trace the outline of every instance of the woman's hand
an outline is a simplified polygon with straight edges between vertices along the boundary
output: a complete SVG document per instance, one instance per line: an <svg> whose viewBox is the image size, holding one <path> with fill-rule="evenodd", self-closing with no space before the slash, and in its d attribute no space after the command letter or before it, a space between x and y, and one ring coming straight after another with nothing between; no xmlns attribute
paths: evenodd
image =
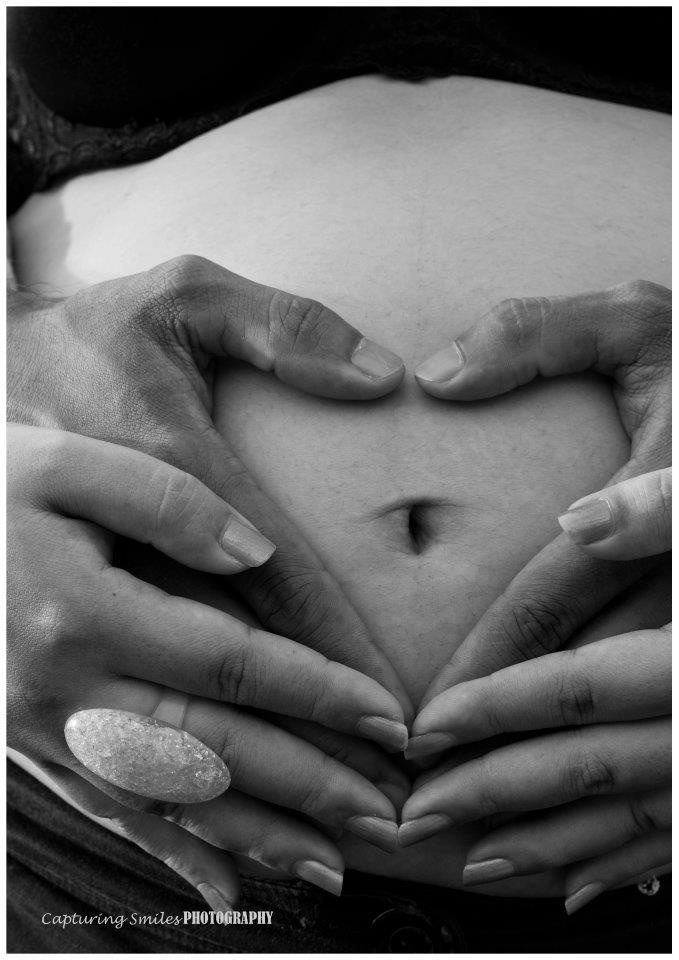
<svg viewBox="0 0 679 960"><path fill-rule="evenodd" d="M341 655L358 669L379 679L410 709L403 686L345 596L310 547L260 489L212 425L212 377L215 356L241 360L273 373L282 381L324 397L366 400L388 394L400 383L405 369L399 357L370 341L321 304L251 282L201 258L186 255L145 272L87 288L63 300L46 300L21 291L10 292L8 312L8 414L16 422L61 429L138 449L198 477L211 490L246 514L278 547L270 562L234 577L231 584L244 595L261 624L335 658Z"/></svg>
<svg viewBox="0 0 679 960"><path fill-rule="evenodd" d="M672 467L666 467L619 483L577 501L558 519L562 528L572 541L591 556L615 560L624 560L661 554L671 549Z"/></svg>
<svg viewBox="0 0 679 960"><path fill-rule="evenodd" d="M471 885L565 866L566 909L572 913L606 890L649 872L668 869L671 858L671 638L669 624L659 630L648 630L605 639L499 670L486 677L461 683L432 699L414 722L415 753L423 754L517 732L540 731L534 738L491 750L482 757L428 773L404 807L400 842L413 842L448 826L493 815L548 809L546 813L522 818L489 833L470 850L463 880ZM567 532L584 550L613 559L627 559L669 549L671 536L671 468L627 480L577 502L559 521ZM556 734L543 734L548 728L560 728Z"/></svg>
<svg viewBox="0 0 679 960"><path fill-rule="evenodd" d="M620 417L631 441L631 457L610 483L669 466L671 443L671 291L657 284L637 280L601 292L575 296L504 301L458 339L453 347L425 362L415 374L422 388L434 396L456 401L476 400L505 393L540 376L546 377L592 370L613 378L613 393ZM658 557L623 564L581 550L564 534L553 541L525 566L481 619L431 685L421 705L456 683L565 647L577 631L600 610L660 562Z"/></svg>
<svg viewBox="0 0 679 960"><path fill-rule="evenodd" d="M80 802L92 793L81 778L119 804L137 806L137 814L114 814L133 832L149 822L148 803L112 786L78 763L64 741L64 723L75 711L102 706L152 716L176 690L189 696L183 728L217 753L231 770L231 790L207 804L171 805L164 815L205 843L226 848L339 891L343 858L325 834L338 838L345 829L392 849L396 841L395 807L371 781L298 737L238 708L253 706L328 727L347 735L405 742L402 710L397 700L374 680L292 641L252 628L218 610L162 592L112 565L114 533L147 542L190 567L227 575L268 557L272 546L195 477L132 449L60 431L9 425L8 526L9 745L42 767ZM184 838L175 850L168 839L179 834L165 824L150 833L167 863L179 864L192 881L214 884L215 859L196 840ZM364 740L372 776L390 779L389 762ZM233 870L224 868L226 899L233 895ZM185 859L190 850L204 853L193 866ZM212 865L201 881L200 864Z"/></svg>

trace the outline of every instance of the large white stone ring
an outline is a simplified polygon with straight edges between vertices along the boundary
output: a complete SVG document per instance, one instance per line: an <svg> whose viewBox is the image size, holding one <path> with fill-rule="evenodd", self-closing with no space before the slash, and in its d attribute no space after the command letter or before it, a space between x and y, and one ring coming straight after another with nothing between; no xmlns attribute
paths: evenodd
<svg viewBox="0 0 679 960"><path fill-rule="evenodd" d="M182 728L188 700L185 695L168 689L151 717L122 710L98 708L79 711L69 717L64 728L66 741L72 753L89 770L110 783L140 796L173 803L197 803L213 799L225 791L230 783L230 772L223 760L212 750Z"/></svg>

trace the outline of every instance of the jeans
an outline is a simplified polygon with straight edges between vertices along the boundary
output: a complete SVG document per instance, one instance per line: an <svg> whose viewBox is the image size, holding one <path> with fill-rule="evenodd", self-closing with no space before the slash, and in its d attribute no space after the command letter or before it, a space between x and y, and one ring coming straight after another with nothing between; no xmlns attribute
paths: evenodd
<svg viewBox="0 0 679 960"><path fill-rule="evenodd" d="M75 914L85 917L132 917L134 913L153 918L182 917L184 912L209 910L196 892L169 869L127 841L88 820L11 762L8 774L8 952L94 952L225 953L294 952L317 953L374 952L439 953L670 952L671 881L663 876L658 894L645 897L634 887L605 894L571 918L566 915L562 900L492 897L348 872L342 897L337 899L299 881L244 879L238 911L272 911L272 925L233 925L148 922L137 924L56 924L51 920Z"/></svg>

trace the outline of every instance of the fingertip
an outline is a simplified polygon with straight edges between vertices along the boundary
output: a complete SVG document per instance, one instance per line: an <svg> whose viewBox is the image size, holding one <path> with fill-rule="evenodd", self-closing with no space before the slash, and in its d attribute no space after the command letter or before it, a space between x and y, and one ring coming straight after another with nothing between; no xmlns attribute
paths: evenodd
<svg viewBox="0 0 679 960"><path fill-rule="evenodd" d="M415 378L422 389L430 395L442 398L448 397L457 385L459 376L466 366L466 357L458 342L454 341L453 345L427 358L415 371Z"/></svg>
<svg viewBox="0 0 679 960"><path fill-rule="evenodd" d="M400 753L404 751L408 742L408 729L402 722L379 716L363 716L356 725L356 735L375 741L388 751Z"/></svg>
<svg viewBox="0 0 679 960"><path fill-rule="evenodd" d="M399 356L386 348L363 336L351 354L351 362L360 372L378 387L387 386L392 389L402 380L405 373L405 364Z"/></svg>
<svg viewBox="0 0 679 960"><path fill-rule="evenodd" d="M233 902L236 898L233 896L233 892L229 890L228 894L218 889L212 884L203 882L197 884L197 889L213 912L219 913L230 913L234 910Z"/></svg>
<svg viewBox="0 0 679 960"><path fill-rule="evenodd" d="M276 548L275 544L256 530L252 525L243 523L236 514L230 513L220 539L220 545L227 557L246 567L259 567L269 560Z"/></svg>
<svg viewBox="0 0 679 960"><path fill-rule="evenodd" d="M335 896L341 896L343 881L343 870L338 870L322 862L311 860L300 860L293 865L292 873L299 878Z"/></svg>
<svg viewBox="0 0 679 960"><path fill-rule="evenodd" d="M601 542L611 536L615 530L615 519L610 499L602 497L596 497L572 506L557 518L559 524L566 535L578 546L585 547Z"/></svg>

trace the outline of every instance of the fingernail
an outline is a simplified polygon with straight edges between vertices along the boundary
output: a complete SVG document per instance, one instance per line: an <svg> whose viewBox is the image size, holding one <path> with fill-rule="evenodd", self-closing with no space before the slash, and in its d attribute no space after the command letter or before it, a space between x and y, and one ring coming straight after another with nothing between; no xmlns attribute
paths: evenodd
<svg viewBox="0 0 679 960"><path fill-rule="evenodd" d="M613 533L615 527L613 512L609 501L604 498L598 498L571 508L565 513L558 517L558 521L563 530L574 542L584 545L592 544L608 537Z"/></svg>
<svg viewBox="0 0 679 960"><path fill-rule="evenodd" d="M485 883L509 877L515 875L516 871L515 867L509 860L501 858L495 858L482 861L473 861L468 863L463 870L462 880L464 885L472 885Z"/></svg>
<svg viewBox="0 0 679 960"><path fill-rule="evenodd" d="M383 379L403 369L404 365L400 357L369 339L363 338L358 344L353 353L351 359L352 363L365 374L373 379Z"/></svg>
<svg viewBox="0 0 679 960"><path fill-rule="evenodd" d="M300 878L336 896L341 895L343 879L343 873L320 862L312 860L303 860L294 864L293 873Z"/></svg>
<svg viewBox="0 0 679 960"><path fill-rule="evenodd" d="M256 530L241 522L235 515L231 514L227 520L227 524L220 541L220 545L224 551L235 559L250 566L260 566L268 560L276 549L273 543Z"/></svg>
<svg viewBox="0 0 679 960"><path fill-rule="evenodd" d="M430 814L414 820L404 822L399 828L398 833L398 841L400 846L408 846L417 843L446 829L452 825L452 821L449 817L438 814Z"/></svg>
<svg viewBox="0 0 679 960"><path fill-rule="evenodd" d="M348 819L345 825L347 830L387 852L394 852L398 847L398 827L396 823L376 816L355 816Z"/></svg>
<svg viewBox="0 0 679 960"><path fill-rule="evenodd" d="M453 735L442 733L430 733L410 738L405 750L405 755L406 759L413 759L423 757L435 753L444 751L456 745L457 741Z"/></svg>
<svg viewBox="0 0 679 960"><path fill-rule="evenodd" d="M213 911L218 912L228 913L233 911L233 906L222 894L219 890L210 884L206 883L200 883L196 887Z"/></svg>
<svg viewBox="0 0 679 960"><path fill-rule="evenodd" d="M604 892L605 888L604 884L600 882L593 882L585 885L567 898L565 901L565 906L566 912L570 915L582 908Z"/></svg>
<svg viewBox="0 0 679 960"><path fill-rule="evenodd" d="M358 722L356 728L357 734L376 741L388 750L396 752L403 752L408 742L408 731L404 723L377 716L364 716Z"/></svg>
<svg viewBox="0 0 679 960"><path fill-rule="evenodd" d="M459 374L464 367L466 359L460 345L455 341L452 346L441 351L423 362L415 371L415 377L419 380L423 380L431 382L444 382L452 379Z"/></svg>

